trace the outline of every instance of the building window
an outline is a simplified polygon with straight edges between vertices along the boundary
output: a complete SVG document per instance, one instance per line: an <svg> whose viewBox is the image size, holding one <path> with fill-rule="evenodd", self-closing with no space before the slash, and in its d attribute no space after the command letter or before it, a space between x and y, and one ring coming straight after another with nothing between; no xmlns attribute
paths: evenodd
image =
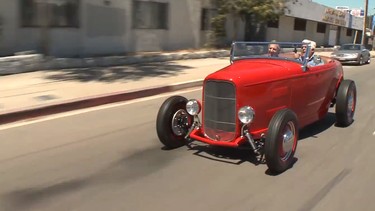
<svg viewBox="0 0 375 211"><path fill-rule="evenodd" d="M347 36L351 37L353 33L353 30L348 28L346 31L346 36Z"/></svg>
<svg viewBox="0 0 375 211"><path fill-rule="evenodd" d="M268 21L267 24L268 27L271 28L278 28L279 26L279 20L271 20L273 21Z"/></svg>
<svg viewBox="0 0 375 211"><path fill-rule="evenodd" d="M326 24L324 23L318 23L317 26L317 33L325 33L326 31Z"/></svg>
<svg viewBox="0 0 375 211"><path fill-rule="evenodd" d="M210 30L211 28L211 19L217 15L217 10L215 9L202 8L201 17L201 30Z"/></svg>
<svg viewBox="0 0 375 211"><path fill-rule="evenodd" d="M21 16L20 25L23 27L39 27L43 26L54 27L72 27L79 28L79 10L80 0L69 0L51 1L29 0L20 0L20 6Z"/></svg>
<svg viewBox="0 0 375 211"><path fill-rule="evenodd" d="M305 31L306 29L306 20L297 18L295 18L294 23L294 30L299 31Z"/></svg>
<svg viewBox="0 0 375 211"><path fill-rule="evenodd" d="M133 28L138 29L168 29L168 3L163 3L148 1L139 1L135 0L134 2L133 0Z"/></svg>

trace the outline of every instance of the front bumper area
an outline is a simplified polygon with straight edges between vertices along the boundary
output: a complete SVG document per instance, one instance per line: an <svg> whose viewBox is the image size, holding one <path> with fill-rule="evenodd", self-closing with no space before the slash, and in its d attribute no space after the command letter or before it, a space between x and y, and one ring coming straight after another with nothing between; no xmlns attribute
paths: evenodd
<svg viewBox="0 0 375 211"><path fill-rule="evenodd" d="M234 140L229 142L227 141L216 141L205 137L205 136L200 129L194 129L190 134L189 136L190 138L207 144L211 145L227 147L232 147L234 148L239 147L239 146L247 141L246 137L242 137L240 136L235 139Z"/></svg>
<svg viewBox="0 0 375 211"><path fill-rule="evenodd" d="M331 57L337 60L341 63L351 64L355 64L359 63L359 59L358 58L354 58L338 57Z"/></svg>

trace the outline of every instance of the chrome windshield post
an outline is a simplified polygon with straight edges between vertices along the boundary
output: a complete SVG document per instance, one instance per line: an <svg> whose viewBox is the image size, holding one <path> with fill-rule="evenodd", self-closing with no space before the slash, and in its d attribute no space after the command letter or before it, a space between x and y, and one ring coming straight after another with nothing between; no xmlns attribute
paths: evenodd
<svg viewBox="0 0 375 211"><path fill-rule="evenodd" d="M230 52L230 61L231 65L233 62L234 54L234 50L235 42L232 42Z"/></svg>
<svg viewBox="0 0 375 211"><path fill-rule="evenodd" d="M301 66L303 71L306 72L307 70L307 64L309 60L309 57L311 49L311 45L309 43L306 48L306 51L304 56L303 65Z"/></svg>

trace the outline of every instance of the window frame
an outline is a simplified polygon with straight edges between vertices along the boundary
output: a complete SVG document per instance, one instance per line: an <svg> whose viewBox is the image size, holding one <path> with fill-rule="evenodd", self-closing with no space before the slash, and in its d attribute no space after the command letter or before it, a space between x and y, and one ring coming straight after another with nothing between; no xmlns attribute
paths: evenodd
<svg viewBox="0 0 375 211"><path fill-rule="evenodd" d="M346 32L346 36L349 37L353 36L353 29L349 28L347 28ZM349 34L350 34L350 35L349 36Z"/></svg>
<svg viewBox="0 0 375 211"><path fill-rule="evenodd" d="M159 30L169 30L170 3L168 2L145 1L137 0L133 0L132 3L133 3L132 10L132 28L135 29L140 30L145 29L154 30L152 29ZM137 4L143 4L148 5L148 11L144 14L148 14L149 16L144 16L143 18L145 18L147 23L144 26L137 24L137 21L142 19L142 18L140 19L136 16L140 13L137 13L138 7L137 9ZM150 9L150 5L157 5L158 7L157 12L162 12L155 15L158 17L152 17L152 15L150 15L150 11L154 9ZM161 14L165 16L162 17L163 20L160 20L160 16ZM153 22L156 20L160 21L162 22ZM164 14L163 12L164 9Z"/></svg>
<svg viewBox="0 0 375 211"><path fill-rule="evenodd" d="M65 0L63 9L59 11L67 14L66 4L72 1L74 1L73 5L77 6L73 10L75 13L75 20L68 21L71 16L66 15L59 18L63 17L68 23L64 25L60 25L52 22L57 19L56 12L52 11L54 8L54 4L48 3L38 3L37 0L18 0L19 4L19 26L23 28L38 28L42 27L57 28L80 28L80 18L81 0ZM47 18L47 22L42 23L40 16L41 12L40 10L46 13L42 13L44 18ZM28 10L27 6L25 7L26 2L32 8ZM27 15L27 12L32 13Z"/></svg>
<svg viewBox="0 0 375 211"><path fill-rule="evenodd" d="M297 31L306 31L307 21L307 20L299 18L295 18L294 21L294 30Z"/></svg>
<svg viewBox="0 0 375 211"><path fill-rule="evenodd" d="M216 8L201 8L201 23L200 27L201 31L208 31L212 29L212 26L211 22L212 18L216 16L218 11Z"/></svg>
<svg viewBox="0 0 375 211"><path fill-rule="evenodd" d="M317 27L316 31L317 33L321 33L325 34L326 32L327 25L328 24L319 22L317 23Z"/></svg>
<svg viewBox="0 0 375 211"><path fill-rule="evenodd" d="M275 20L271 20L267 22L267 27L270 28L279 28L279 19Z"/></svg>

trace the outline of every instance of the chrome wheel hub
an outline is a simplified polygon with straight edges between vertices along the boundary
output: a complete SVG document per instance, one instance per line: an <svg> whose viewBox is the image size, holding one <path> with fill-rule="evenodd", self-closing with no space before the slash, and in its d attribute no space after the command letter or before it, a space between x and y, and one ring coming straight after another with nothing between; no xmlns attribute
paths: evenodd
<svg viewBox="0 0 375 211"><path fill-rule="evenodd" d="M286 128L282 136L282 151L281 158L283 161L288 160L291 155L292 154L295 143L295 127L293 122L288 122L286 126Z"/></svg>
<svg viewBox="0 0 375 211"><path fill-rule="evenodd" d="M189 119L188 113L183 109L179 109L173 116L171 126L173 128L171 128L174 134L178 136L181 136L186 134L189 124L188 117Z"/></svg>

